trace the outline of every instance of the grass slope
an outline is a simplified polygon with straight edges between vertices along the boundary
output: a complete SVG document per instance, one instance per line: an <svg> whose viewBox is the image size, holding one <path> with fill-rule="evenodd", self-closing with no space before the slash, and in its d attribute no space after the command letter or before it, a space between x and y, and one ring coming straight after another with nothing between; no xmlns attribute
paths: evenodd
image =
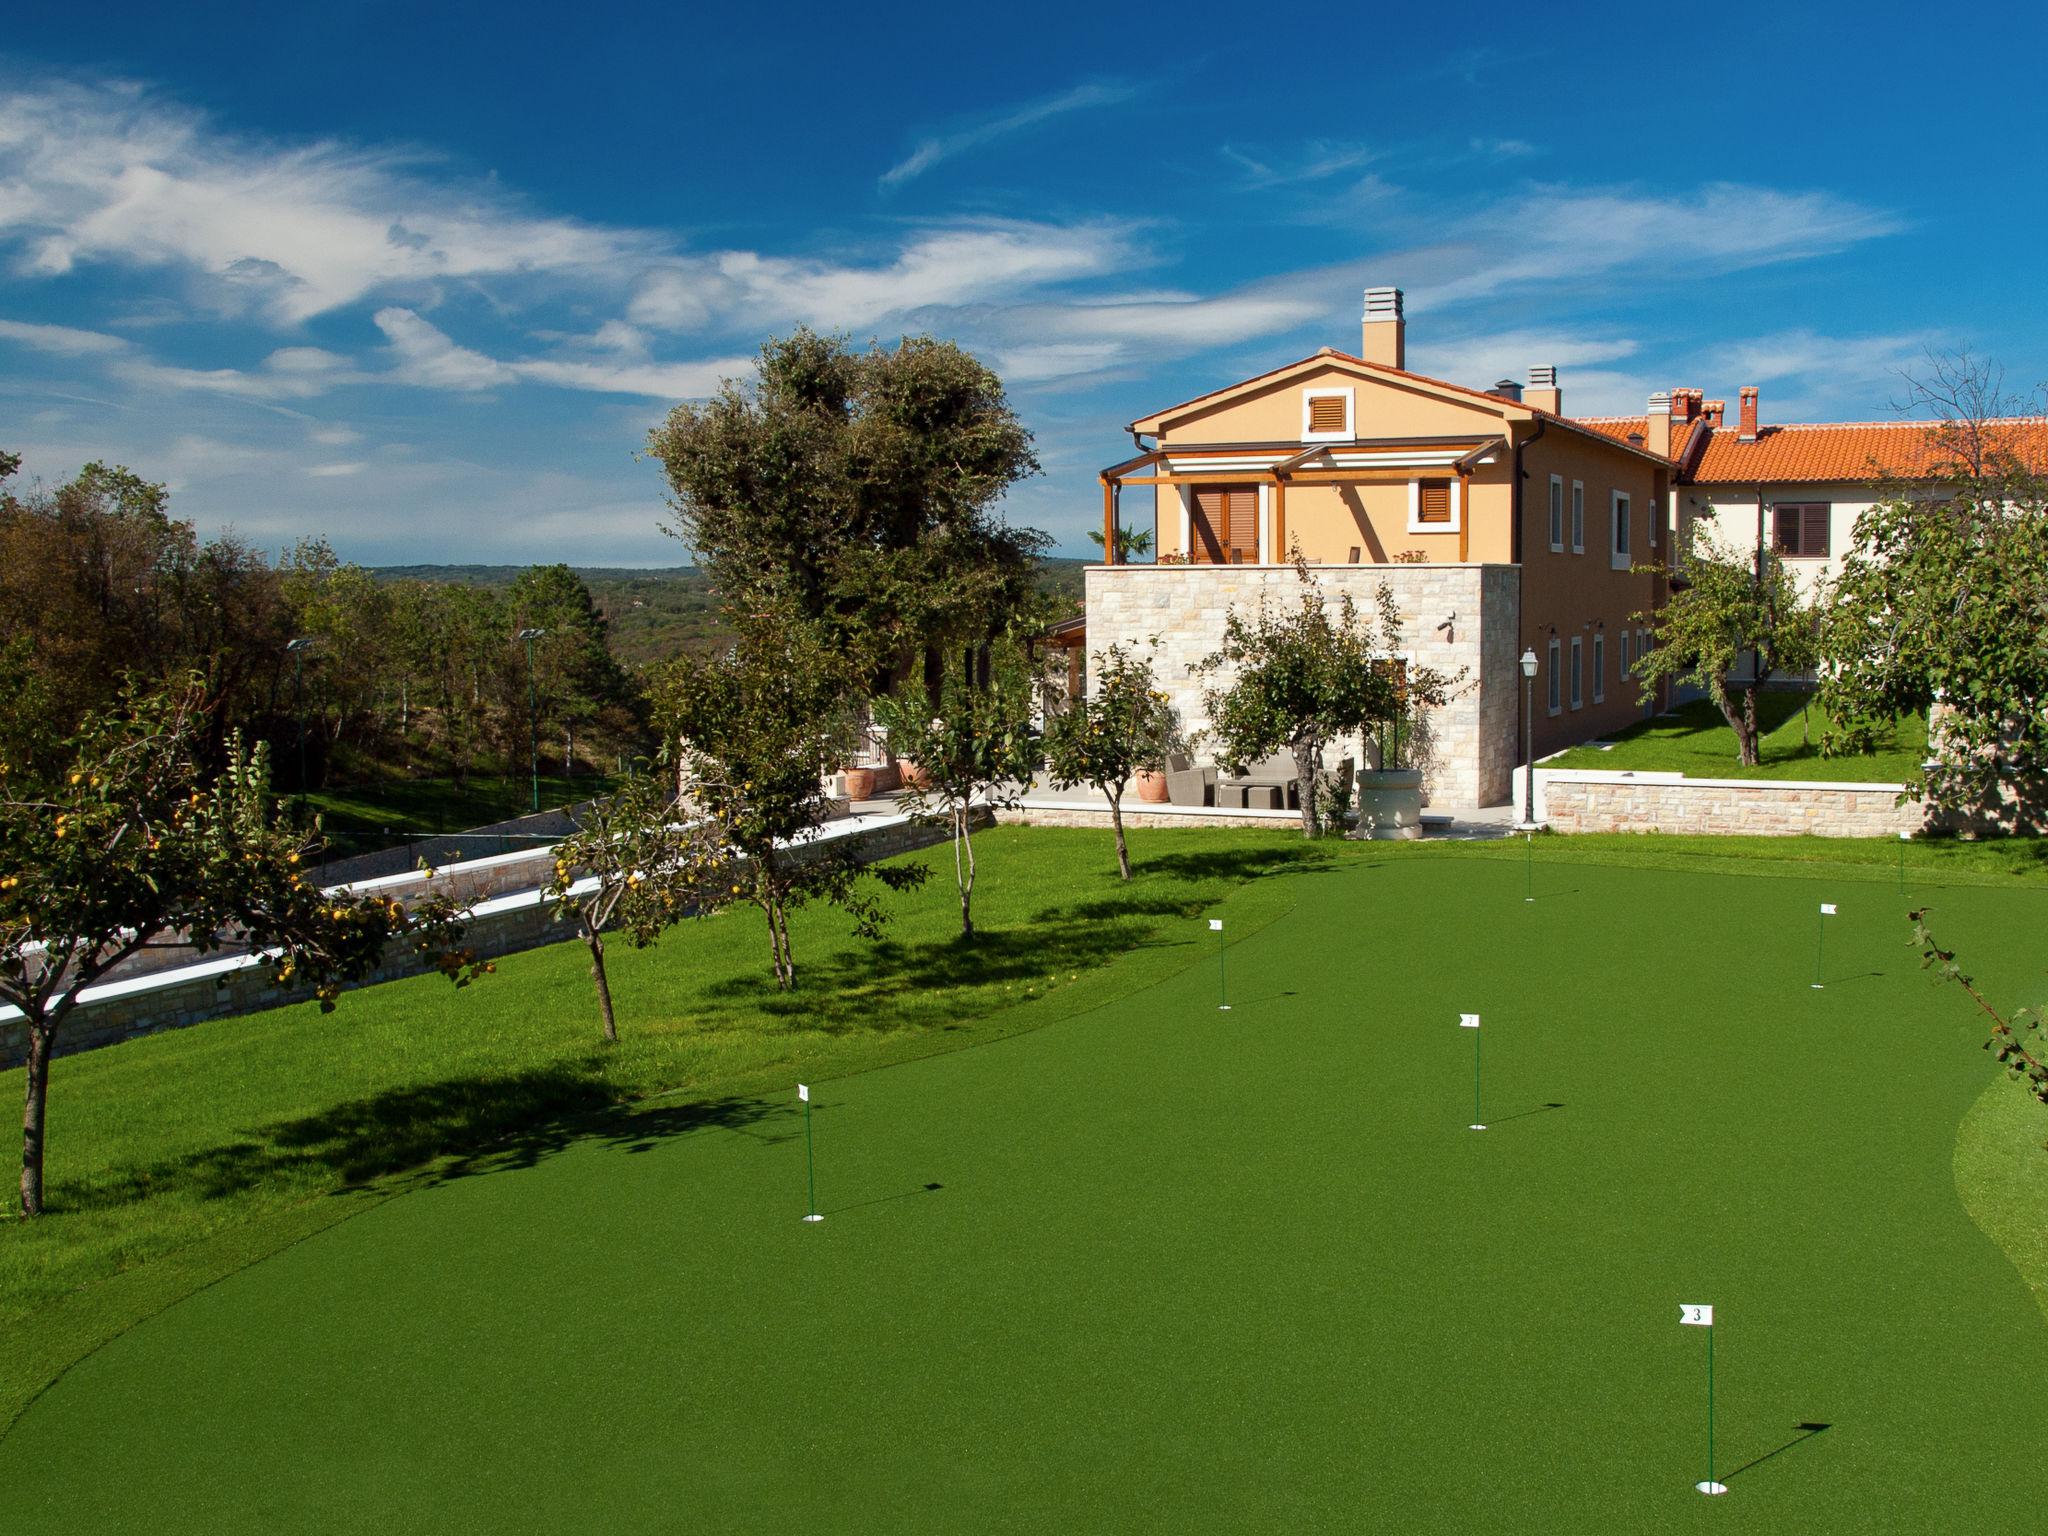
<svg viewBox="0 0 2048 1536"><path fill-rule="evenodd" d="M913 1019L906 1055L1002 1033L994 1043L835 1078L876 1058L861 1002L779 1020L787 1049L704 1063L698 1088L569 1126L548 1122L209 1288L81 1361L0 1440L0 1524L10 1531L235 1528L1109 1530L2035 1530L2033 1499L1982 1414L2028 1419L2048 1404L2048 1331L2017 1273L1956 1200L1958 1123L1984 1095L1975 1019L1913 968L1898 895L1875 869L1758 860L1723 875L1688 854L1610 844L1568 859L1546 844L1529 904L1515 849L1363 849L1245 883L1241 855L1221 849L1233 1010L1219 1013L1208 933L1177 904L1134 955L1087 972L986 1030L947 1035L952 967L848 966L835 989L876 977L866 1016ZM2027 984L2048 894L1990 874L1937 893L1943 930L1998 997ZM1722 1502L1700 1500L1702 1338L1675 1324L1678 1301L1717 1304ZM1052 870L1005 918L1034 975L1048 975L1034 901L1075 920L1098 896ZM787 1100L795 1075L815 1081L822 1226L804 1226L802 1129ZM1488 1133L1470 1134L1471 1041L1455 1014L1484 1014ZM1817 900L1838 901L1823 992L1808 988ZM519 1001L556 1031L581 1015L532 975ZM990 865L1013 886L1045 831ZM460 1029L444 999L420 1031Z"/></svg>
<svg viewBox="0 0 2048 1536"><path fill-rule="evenodd" d="M1611 750L1580 745L1543 764L1547 767L1579 770L1681 772L1691 777L1794 779L1898 783L1916 774L1926 755L1926 726L1923 716L1901 720L1873 754L1830 758L1820 755L1819 743L1829 718L1809 694L1773 691L1760 699L1759 765L1747 768L1736 763L1735 735L1711 701L1695 701L1617 732Z"/></svg>
<svg viewBox="0 0 2048 1536"><path fill-rule="evenodd" d="M530 777L476 777L460 784L451 778L398 779L311 792L305 798L309 812L321 815L323 828L339 856L364 851L366 847L391 845L394 836L458 832L524 816L532 812L533 784ZM543 810L586 800L608 788L612 779L585 773L572 780L561 776L542 776L538 787Z"/></svg>

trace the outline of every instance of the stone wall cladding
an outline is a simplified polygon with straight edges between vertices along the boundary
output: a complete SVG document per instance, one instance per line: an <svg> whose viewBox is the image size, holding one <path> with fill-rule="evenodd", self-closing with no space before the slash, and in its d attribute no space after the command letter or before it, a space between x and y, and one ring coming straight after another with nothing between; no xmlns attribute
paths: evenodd
<svg viewBox="0 0 2048 1536"><path fill-rule="evenodd" d="M1390 564L1309 568L1328 599L1349 592L1367 623L1375 619L1375 597L1382 581L1392 589L1402 622L1402 646L1419 662L1452 674L1469 674L1460 695L1433 717L1437 751L1425 766L1425 793L1430 803L1466 806L1497 804L1506 798L1516 751L1515 739L1520 570L1512 565L1450 564ZM1214 747L1199 739L1209 724L1194 667L1218 648L1228 610L1252 611L1263 597L1280 605L1296 602L1297 577L1290 566L1091 566L1086 573L1087 642L1092 680L1095 653L1116 642L1142 649L1155 636L1154 669L1202 756L1211 756ZM1357 754L1356 741L1335 748L1333 758Z"/></svg>
<svg viewBox="0 0 2048 1536"><path fill-rule="evenodd" d="M1922 802L1896 803L1901 786L1878 784L1627 778L1621 775L1538 770L1548 825L1559 832L1648 832L1782 836L1888 837L1924 831L1929 822Z"/></svg>
<svg viewBox="0 0 2048 1536"><path fill-rule="evenodd" d="M306 988L279 988L269 981L267 968L259 964L230 969L211 967L201 974L164 973L160 983L82 1002L65 1021L57 1040L58 1055L66 1055L208 1020L305 1001L312 995ZM571 927L555 920L552 904L537 901L477 915L468 925L464 942L487 959L559 942L575 936ZM539 849L467 868L457 864L435 872L431 884L467 903L534 891L552 870L552 849ZM856 857L866 863L947 841L947 829L902 820L846 834L857 839ZM428 972L433 966L412 952L395 950L361 986ZM25 1029L18 1019L0 1023L0 1070L19 1066L26 1058ZM399 887L427 884L423 875L372 883L406 900L415 893ZM984 807L975 818L978 827L992 826L994 818Z"/></svg>
<svg viewBox="0 0 2048 1536"><path fill-rule="evenodd" d="M1294 811L1261 814L1206 811L1199 815L1157 810L1138 811L1126 808L1122 816L1126 830L1177 829L1256 828L1301 836L1300 812ZM1099 808L1052 807L1028 804L996 812L998 823L1028 826L1112 830L1113 823L1106 805Z"/></svg>

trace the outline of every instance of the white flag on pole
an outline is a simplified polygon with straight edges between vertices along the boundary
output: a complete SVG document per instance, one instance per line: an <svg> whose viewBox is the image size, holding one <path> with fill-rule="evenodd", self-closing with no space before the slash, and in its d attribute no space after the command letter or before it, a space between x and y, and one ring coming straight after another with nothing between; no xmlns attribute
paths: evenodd
<svg viewBox="0 0 2048 1536"><path fill-rule="evenodd" d="M1822 916L1836 915L1836 905L1832 903L1822 903L1820 906L1820 912Z"/></svg>
<svg viewBox="0 0 2048 1536"><path fill-rule="evenodd" d="M1480 1015L1475 1013L1460 1013L1460 1027L1476 1029L1480 1027Z"/></svg>
<svg viewBox="0 0 2048 1536"><path fill-rule="evenodd" d="M1210 919L1208 925L1210 930L1215 931L1221 931L1223 927L1223 922L1219 919Z"/></svg>
<svg viewBox="0 0 2048 1536"><path fill-rule="evenodd" d="M1681 1324L1686 1325L1711 1327L1714 1322L1712 1305L1694 1304L1681 1304Z"/></svg>
<svg viewBox="0 0 2048 1536"><path fill-rule="evenodd" d="M810 1097L808 1085L800 1083L797 1085L799 1098L800 1102L808 1102Z"/></svg>

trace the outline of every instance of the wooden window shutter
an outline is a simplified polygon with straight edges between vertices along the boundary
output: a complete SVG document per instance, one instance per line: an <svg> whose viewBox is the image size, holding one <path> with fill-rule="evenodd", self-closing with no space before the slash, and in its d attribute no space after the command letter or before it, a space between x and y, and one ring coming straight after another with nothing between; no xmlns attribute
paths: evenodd
<svg viewBox="0 0 2048 1536"><path fill-rule="evenodd" d="M1255 487L1231 488L1228 492L1228 532L1229 560L1233 563L1258 563L1258 494Z"/></svg>
<svg viewBox="0 0 2048 1536"><path fill-rule="evenodd" d="M1421 482L1420 488L1418 517L1420 522L1448 524L1451 520L1450 495L1450 484L1444 481Z"/></svg>
<svg viewBox="0 0 2048 1536"><path fill-rule="evenodd" d="M1315 434L1342 433L1346 428L1346 399L1342 396L1323 395L1310 397L1308 402L1309 430Z"/></svg>
<svg viewBox="0 0 2048 1536"><path fill-rule="evenodd" d="M1192 563L1225 563L1224 536L1228 505L1226 492L1219 489L1197 489L1190 518L1190 543L1189 558Z"/></svg>
<svg viewBox="0 0 2048 1536"><path fill-rule="evenodd" d="M1800 554L1807 557L1827 557L1830 553L1829 507L1825 505L1809 505L1801 508Z"/></svg>
<svg viewBox="0 0 2048 1536"><path fill-rule="evenodd" d="M1777 553L1797 556L1803 553L1801 546L1801 508L1794 506L1779 506L1774 509L1775 519L1774 542Z"/></svg>

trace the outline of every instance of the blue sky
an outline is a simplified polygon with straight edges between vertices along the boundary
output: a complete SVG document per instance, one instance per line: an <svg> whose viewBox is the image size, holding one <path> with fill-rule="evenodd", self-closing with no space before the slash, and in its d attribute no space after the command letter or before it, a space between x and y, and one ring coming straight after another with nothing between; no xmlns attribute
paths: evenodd
<svg viewBox="0 0 2048 1536"><path fill-rule="evenodd" d="M1630 409L1652 388L1761 386L1764 420L1883 418L1922 351L1969 344L2026 390L2048 375L2048 328L2037 302L2045 125L2035 75L2048 30L2037 9L1975 10L1937 27L1924 8L1425 7L1321 24L1238 7L950 9L385 4L15 7L0 57L0 440L50 482L101 456L171 483L180 514L273 549L317 531L355 560L675 564L657 469L636 455L667 405L743 370L761 338L801 323L886 339L919 330L960 340L1003 372L1046 466L1008 508L1077 554L1099 507L1093 471L1129 453L1123 424L1148 410L1315 350L1356 345L1361 288L1391 282L1408 291L1410 367L1472 385L1555 362L1572 413Z"/></svg>

